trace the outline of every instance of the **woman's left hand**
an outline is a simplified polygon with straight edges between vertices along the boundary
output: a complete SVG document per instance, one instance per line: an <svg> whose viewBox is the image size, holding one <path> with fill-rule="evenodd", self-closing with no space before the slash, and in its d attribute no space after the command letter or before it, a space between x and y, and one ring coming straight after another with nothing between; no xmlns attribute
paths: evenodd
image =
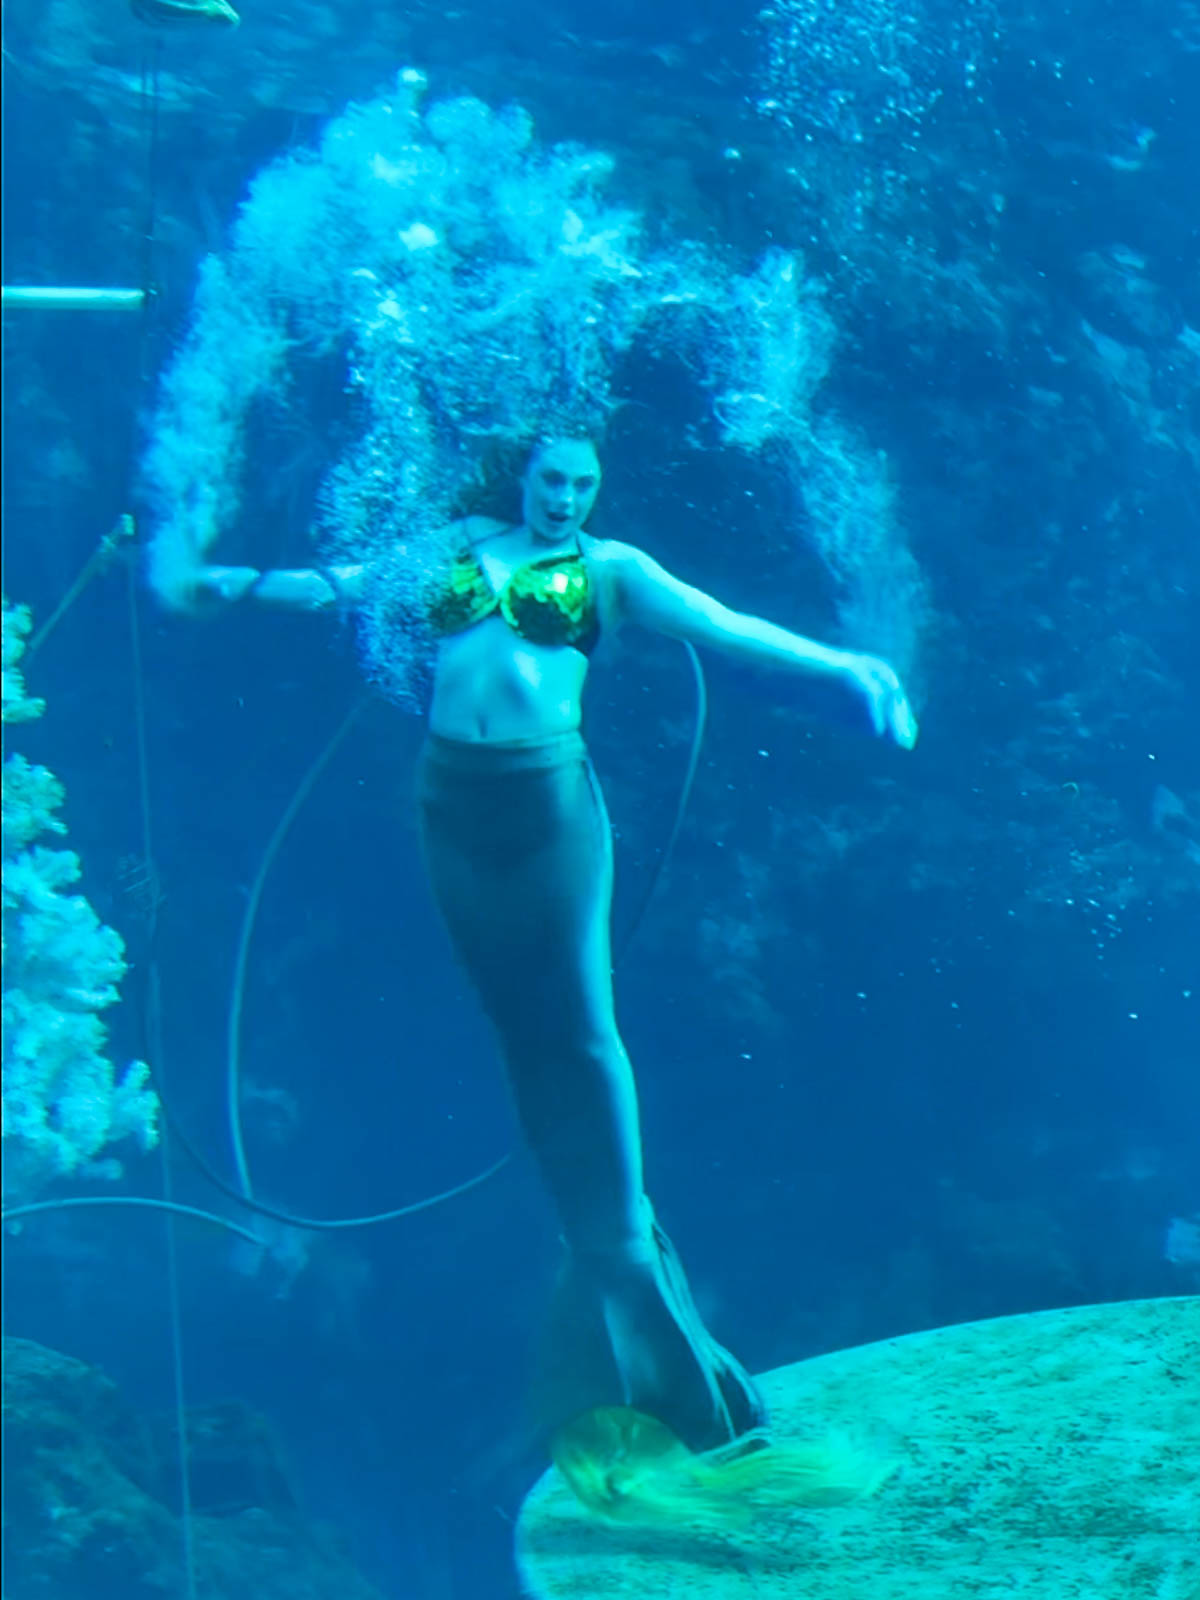
<svg viewBox="0 0 1200 1600"><path fill-rule="evenodd" d="M886 661L873 656L853 654L847 658L846 671L856 691L863 697L876 735L888 738L899 747L908 750L915 746L919 732L917 720L896 672Z"/></svg>

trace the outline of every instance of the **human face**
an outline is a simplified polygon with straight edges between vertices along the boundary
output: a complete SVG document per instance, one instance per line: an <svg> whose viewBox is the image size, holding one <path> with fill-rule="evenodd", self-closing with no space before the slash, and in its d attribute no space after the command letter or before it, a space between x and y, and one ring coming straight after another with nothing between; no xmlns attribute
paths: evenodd
<svg viewBox="0 0 1200 1600"><path fill-rule="evenodd" d="M594 446L587 439L562 439L551 441L539 449L531 459L523 479L523 515L526 526L535 538L548 543L559 543L578 532L592 510L600 484L600 467Z"/></svg>

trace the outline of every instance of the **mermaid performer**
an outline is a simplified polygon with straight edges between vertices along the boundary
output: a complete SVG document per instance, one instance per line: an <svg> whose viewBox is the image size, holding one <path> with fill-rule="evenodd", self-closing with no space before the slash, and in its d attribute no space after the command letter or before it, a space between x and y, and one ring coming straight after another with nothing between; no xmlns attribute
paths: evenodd
<svg viewBox="0 0 1200 1600"><path fill-rule="evenodd" d="M551 1429L600 1408L620 1405L659 1420L693 1452L715 1449L763 1429L765 1408L749 1373L710 1334L696 1311L682 1266L646 1195L635 1080L615 1019L609 928L613 869L609 821L581 732L581 705L591 652L602 637L632 623L746 661L830 682L860 706L874 734L908 750L916 741L916 722L896 672L878 658L826 646L726 606L674 577L641 549L585 532L600 486L600 463L593 440L562 431L539 440L521 475L521 522L469 516L446 531L453 558L427 600L429 624L437 638L429 716L418 791L423 850L433 894L456 951L496 1032L524 1134L557 1209L567 1260L554 1311L540 1411ZM311 611L363 603L373 576L368 566L279 570L207 565L196 569L195 601L241 601Z"/></svg>

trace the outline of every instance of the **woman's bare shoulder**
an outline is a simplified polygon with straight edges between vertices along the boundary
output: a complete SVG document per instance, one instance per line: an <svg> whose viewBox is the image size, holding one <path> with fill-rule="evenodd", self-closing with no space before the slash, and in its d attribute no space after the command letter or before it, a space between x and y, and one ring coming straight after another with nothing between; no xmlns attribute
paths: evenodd
<svg viewBox="0 0 1200 1600"><path fill-rule="evenodd" d="M581 537L581 548L588 561L616 568L634 562L640 562L646 559L645 554L636 547L628 543L610 538L598 538L584 533Z"/></svg>
<svg viewBox="0 0 1200 1600"><path fill-rule="evenodd" d="M597 538L586 534L581 537L580 546L593 579L606 631L615 633L621 625L625 614L624 596L633 574L640 570L648 558L635 546L615 539Z"/></svg>
<svg viewBox="0 0 1200 1600"><path fill-rule="evenodd" d="M457 536L465 545L472 546L510 529L512 524L497 518L476 514L472 514L449 525L446 532Z"/></svg>

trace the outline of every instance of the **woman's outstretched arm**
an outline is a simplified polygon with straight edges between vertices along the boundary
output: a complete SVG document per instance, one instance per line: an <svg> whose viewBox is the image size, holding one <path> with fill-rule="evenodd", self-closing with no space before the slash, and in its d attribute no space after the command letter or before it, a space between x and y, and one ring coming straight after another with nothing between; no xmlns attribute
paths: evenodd
<svg viewBox="0 0 1200 1600"><path fill-rule="evenodd" d="M757 617L732 610L708 594L675 578L649 556L632 546L613 544L599 547L602 562L610 581L618 618L752 663L834 681L852 691L862 701L874 732L909 750L917 742L917 721L895 670L880 658L822 644Z"/></svg>
<svg viewBox="0 0 1200 1600"><path fill-rule="evenodd" d="M262 571L254 567L207 565L197 571L194 587L196 605L202 608L208 602L231 604L246 599L266 606L303 611L323 611L338 605L356 605L361 599L367 568L361 564L323 568L273 569Z"/></svg>

